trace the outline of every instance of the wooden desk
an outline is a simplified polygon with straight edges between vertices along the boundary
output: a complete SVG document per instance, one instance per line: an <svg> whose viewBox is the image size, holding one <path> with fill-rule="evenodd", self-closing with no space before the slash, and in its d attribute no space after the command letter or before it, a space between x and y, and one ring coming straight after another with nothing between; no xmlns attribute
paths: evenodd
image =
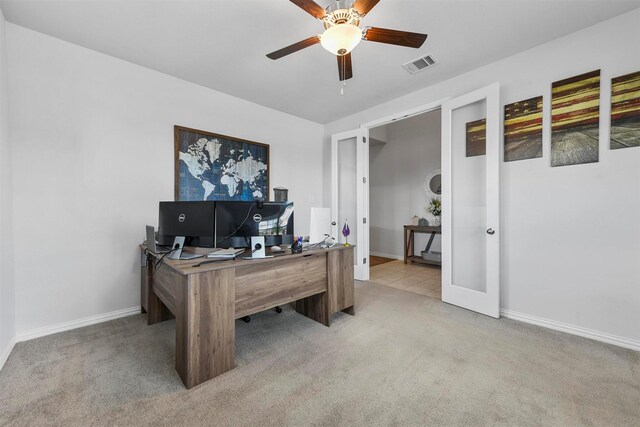
<svg viewBox="0 0 640 427"><path fill-rule="evenodd" d="M235 319L294 301L296 311L326 326L330 326L330 316L339 311L354 315L354 304L353 247L338 246L328 249L318 249L297 254L290 254L257 260L246 260L222 261L199 267L193 266L206 259L184 260L172 260L165 258L163 264L154 271L154 263L159 256L147 252L145 246L141 245L143 260L141 279L141 299L142 311L147 313L149 325L176 317L176 349L175 368L188 389L234 368L235 348ZM210 252L206 249L189 248L194 251Z"/></svg>
<svg viewBox="0 0 640 427"><path fill-rule="evenodd" d="M431 234L427 245L425 249L425 252L429 251L436 234L441 234L441 226L426 226L404 225L404 265L409 260L413 262L436 265L441 265L442 262L426 260L419 256L414 256L414 233L429 233Z"/></svg>

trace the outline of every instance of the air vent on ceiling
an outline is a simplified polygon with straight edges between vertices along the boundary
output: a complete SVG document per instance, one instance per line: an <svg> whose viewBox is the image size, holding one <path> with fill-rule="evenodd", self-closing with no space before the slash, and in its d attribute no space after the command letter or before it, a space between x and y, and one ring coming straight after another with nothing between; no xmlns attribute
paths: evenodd
<svg viewBox="0 0 640 427"><path fill-rule="evenodd" d="M414 74L425 69L432 67L438 64L438 63L435 59L432 54L428 54L424 56L411 61L406 63L402 65L410 74Z"/></svg>

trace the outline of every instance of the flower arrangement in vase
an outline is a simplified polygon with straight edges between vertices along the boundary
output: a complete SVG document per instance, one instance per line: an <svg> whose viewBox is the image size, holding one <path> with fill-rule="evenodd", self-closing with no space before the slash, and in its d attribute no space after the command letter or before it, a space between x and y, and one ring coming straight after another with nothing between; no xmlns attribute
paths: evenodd
<svg viewBox="0 0 640 427"><path fill-rule="evenodd" d="M436 226L440 226L441 204L441 203L440 199L434 198L432 198L429 204L425 209L425 210L433 215L434 219L433 225Z"/></svg>

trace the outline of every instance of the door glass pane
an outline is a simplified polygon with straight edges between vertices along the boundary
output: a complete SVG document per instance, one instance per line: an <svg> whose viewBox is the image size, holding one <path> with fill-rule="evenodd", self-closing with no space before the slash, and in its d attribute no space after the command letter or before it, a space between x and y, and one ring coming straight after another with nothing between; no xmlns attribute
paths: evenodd
<svg viewBox="0 0 640 427"><path fill-rule="evenodd" d="M338 141L338 197L337 234L338 242L343 243L347 242L350 244L355 245L357 241L357 197L356 193L357 185L357 141L355 137ZM343 234L343 228L346 220L350 233L346 238Z"/></svg>
<svg viewBox="0 0 640 427"><path fill-rule="evenodd" d="M451 176L451 239L452 258L451 263L453 285L486 293L486 148L486 102L483 100L452 111L451 122L452 127Z"/></svg>

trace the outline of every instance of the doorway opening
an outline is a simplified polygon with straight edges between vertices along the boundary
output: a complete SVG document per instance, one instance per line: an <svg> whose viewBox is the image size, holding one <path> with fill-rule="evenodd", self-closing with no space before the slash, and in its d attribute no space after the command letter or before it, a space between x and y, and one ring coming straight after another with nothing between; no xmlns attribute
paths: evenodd
<svg viewBox="0 0 640 427"><path fill-rule="evenodd" d="M433 199L440 201L440 177L442 145L441 130L441 108L431 110L369 128L369 230L370 282L436 298L441 300L441 236L439 216L428 209Z"/></svg>
<svg viewBox="0 0 640 427"><path fill-rule="evenodd" d="M500 84L496 82L451 99L445 99L416 108L407 112L363 124L357 129L332 135L332 190L331 211L336 224L340 211L340 195L347 183L355 197L355 213L357 229L354 268L354 279L366 281L370 279L369 258L370 217L369 188L369 131L380 126L435 110L441 109L441 230L442 244L441 300L445 302L496 318L500 316L500 205L499 201L500 187ZM339 149L343 144L353 144L352 157L356 164L340 162ZM393 192L384 203L395 206ZM389 268L392 262L380 264L380 269ZM340 178L347 173L350 178L345 181Z"/></svg>

